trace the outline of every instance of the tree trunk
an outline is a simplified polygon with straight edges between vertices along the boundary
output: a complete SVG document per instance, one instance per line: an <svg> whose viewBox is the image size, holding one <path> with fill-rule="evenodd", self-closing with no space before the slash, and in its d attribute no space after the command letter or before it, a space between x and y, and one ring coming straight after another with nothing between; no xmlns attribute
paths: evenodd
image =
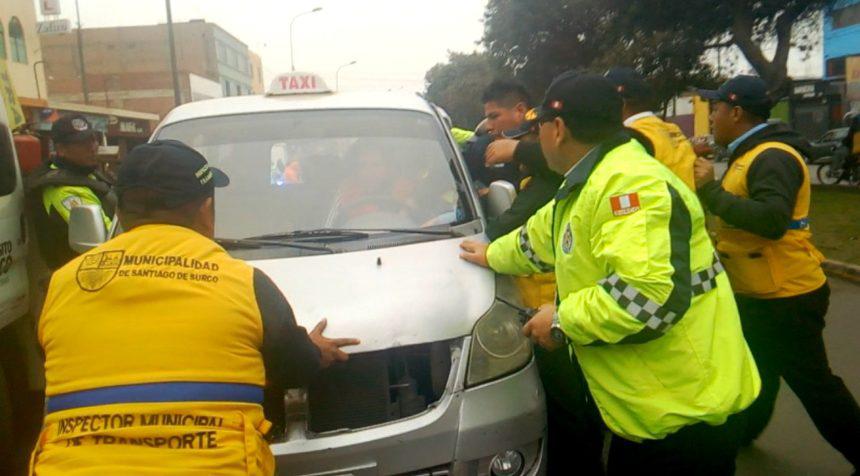
<svg viewBox="0 0 860 476"><path fill-rule="evenodd" d="M785 95L790 87L790 83L787 72L787 65L791 44L791 36L793 24L797 18L797 14L789 11L783 11L776 20L775 32L777 40L777 46L773 60L769 61L765 56L760 45L753 40L755 21L744 2L736 1L732 5L733 20L732 31L732 39L759 75L768 85L774 98L779 98Z"/></svg>

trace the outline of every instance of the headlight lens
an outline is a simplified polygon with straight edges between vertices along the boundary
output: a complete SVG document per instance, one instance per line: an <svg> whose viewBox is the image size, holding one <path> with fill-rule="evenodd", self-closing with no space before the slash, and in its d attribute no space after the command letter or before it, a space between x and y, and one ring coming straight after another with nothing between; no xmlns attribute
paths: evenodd
<svg viewBox="0 0 860 476"><path fill-rule="evenodd" d="M494 303L490 310L478 320L473 331L467 378L466 382L467 386L475 386L504 376L523 368L532 358L532 349L530 341L523 335L521 322L516 310L500 303Z"/></svg>

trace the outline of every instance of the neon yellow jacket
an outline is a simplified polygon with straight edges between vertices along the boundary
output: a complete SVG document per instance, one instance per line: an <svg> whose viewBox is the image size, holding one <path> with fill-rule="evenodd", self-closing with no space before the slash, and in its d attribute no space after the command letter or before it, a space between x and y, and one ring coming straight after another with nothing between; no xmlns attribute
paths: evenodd
<svg viewBox="0 0 860 476"><path fill-rule="evenodd" d="M454 139L458 146L462 146L464 144L475 135L473 131L471 131L455 127L451 128L451 133Z"/></svg>
<svg viewBox="0 0 860 476"><path fill-rule="evenodd" d="M743 337L733 293L706 233L702 208L693 192L676 176L649 155L639 143L620 136L593 150L568 174L556 198L538 212L521 228L493 242L488 251L489 265L499 273L522 275L555 270L557 279L557 303L561 326L570 341L604 421L613 432L630 440L659 439L695 423L722 424L728 416L748 407L759 393L760 382L756 366Z"/></svg>

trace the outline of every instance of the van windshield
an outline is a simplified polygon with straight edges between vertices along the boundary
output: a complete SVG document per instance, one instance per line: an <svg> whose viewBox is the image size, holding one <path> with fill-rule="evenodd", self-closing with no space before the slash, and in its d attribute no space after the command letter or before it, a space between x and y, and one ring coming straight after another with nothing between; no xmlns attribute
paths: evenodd
<svg viewBox="0 0 860 476"><path fill-rule="evenodd" d="M434 117L426 113L391 110L327 110L261 113L212 117L186 121L164 126L157 138L180 140L200 151L212 165L221 169L231 178L230 186L216 190L216 236L235 239L324 228L376 229L385 228L419 228L452 224L473 219L464 187L451 165L452 153Z"/></svg>

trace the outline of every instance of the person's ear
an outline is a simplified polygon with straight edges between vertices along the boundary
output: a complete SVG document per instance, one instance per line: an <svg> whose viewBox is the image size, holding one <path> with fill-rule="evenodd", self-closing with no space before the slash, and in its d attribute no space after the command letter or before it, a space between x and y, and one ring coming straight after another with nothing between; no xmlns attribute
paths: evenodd
<svg viewBox="0 0 860 476"><path fill-rule="evenodd" d="M560 117L556 117L553 119L554 129L554 134L552 138L555 148L560 148L565 139L567 133L567 129L564 120Z"/></svg>
<svg viewBox="0 0 860 476"><path fill-rule="evenodd" d="M199 225L199 232L205 236L212 238L214 237L215 218L214 201L214 194L202 201L198 210L197 217L197 221Z"/></svg>
<svg viewBox="0 0 860 476"><path fill-rule="evenodd" d="M524 102L519 102L515 107L516 112L523 117L524 117L527 112L528 112L529 108Z"/></svg>
<svg viewBox="0 0 860 476"><path fill-rule="evenodd" d="M730 116L733 123L738 124L744 120L744 112L742 108L738 106L732 106L730 112Z"/></svg>

